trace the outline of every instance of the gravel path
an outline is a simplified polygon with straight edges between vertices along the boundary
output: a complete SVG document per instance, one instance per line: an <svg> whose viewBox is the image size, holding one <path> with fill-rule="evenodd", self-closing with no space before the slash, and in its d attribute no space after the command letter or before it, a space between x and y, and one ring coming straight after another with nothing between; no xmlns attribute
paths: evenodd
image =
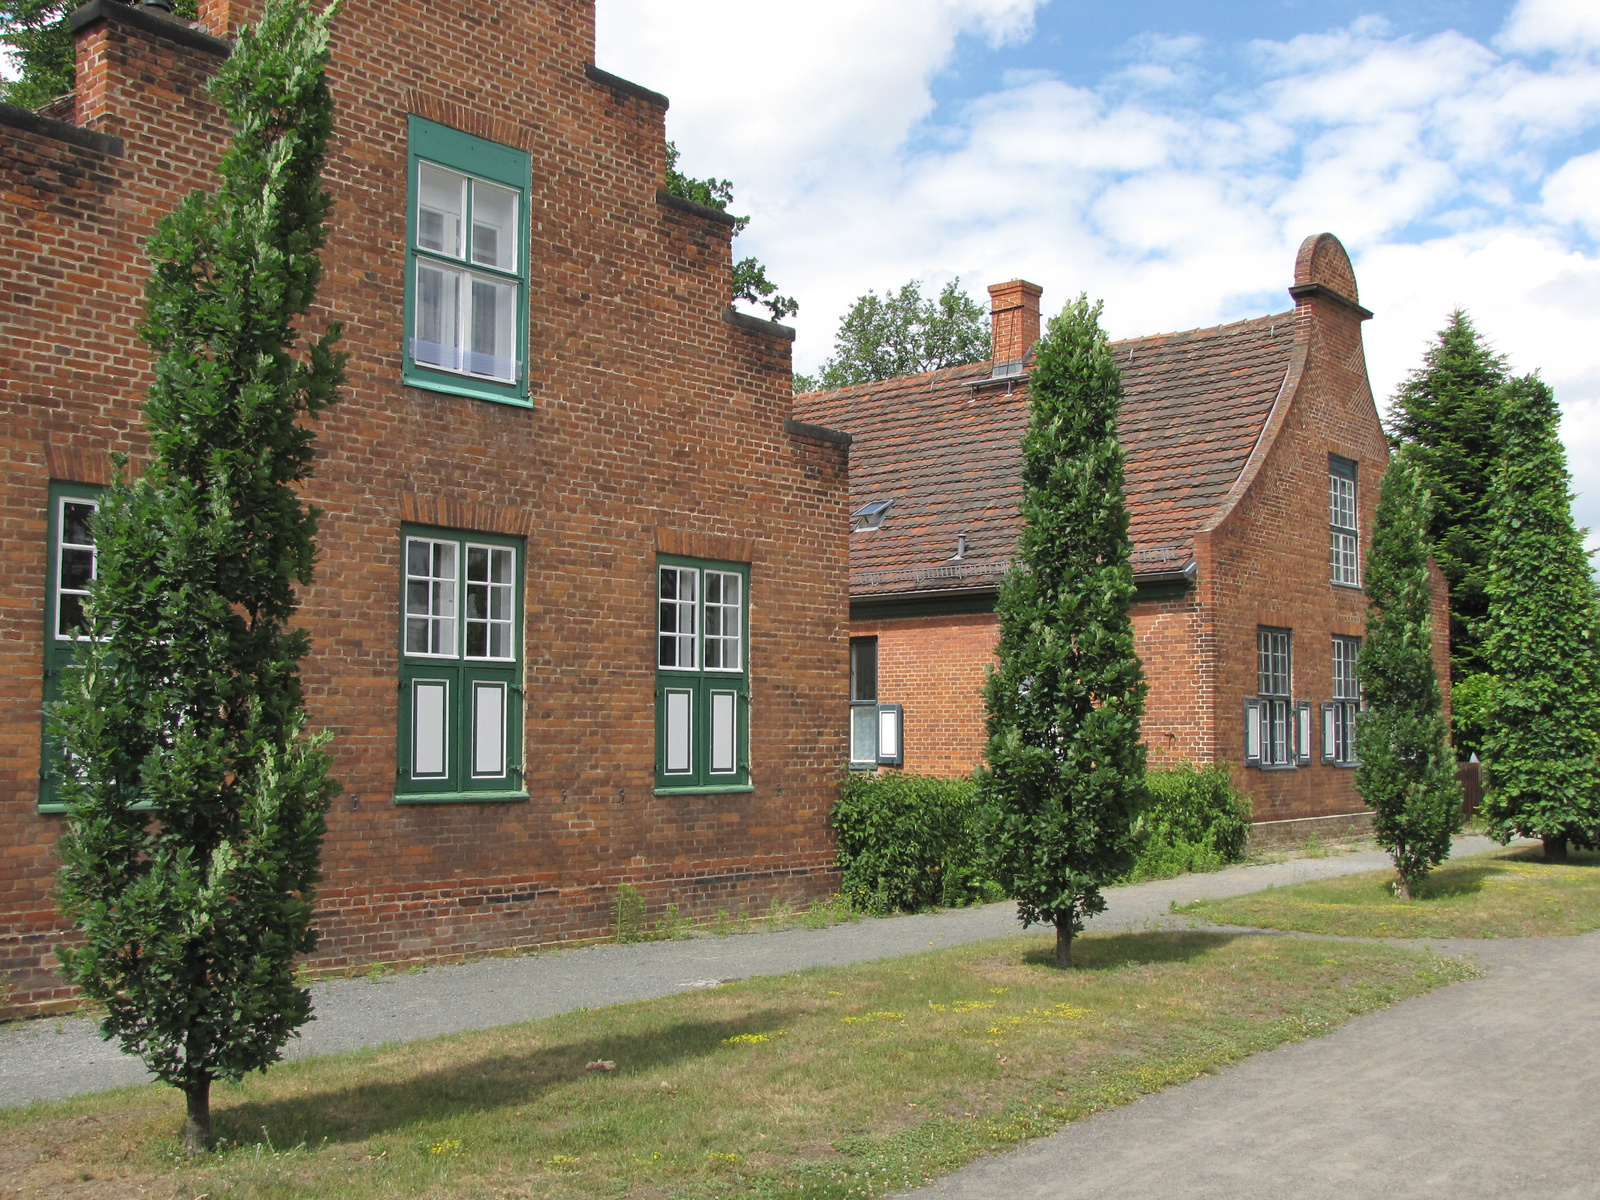
<svg viewBox="0 0 1600 1200"><path fill-rule="evenodd" d="M772 932L625 945L611 944L480 961L380 979L329 979L313 986L316 1019L286 1051L289 1058L325 1054L506 1024L563 1012L662 996L731 979L867 961L1021 933L1012 903L856 922L819 930L793 928ZM141 1064L100 1039L92 1021L66 1016L0 1025L0 1108L137 1084L149 1078ZM1389 859L1380 850L1241 867L1107 890L1108 910L1089 924L1093 932L1189 925L1170 914L1170 905L1205 898L1237 895L1303 880L1349 874L1388 866ZM1457 838L1455 855L1475 853L1494 847L1486 838Z"/></svg>

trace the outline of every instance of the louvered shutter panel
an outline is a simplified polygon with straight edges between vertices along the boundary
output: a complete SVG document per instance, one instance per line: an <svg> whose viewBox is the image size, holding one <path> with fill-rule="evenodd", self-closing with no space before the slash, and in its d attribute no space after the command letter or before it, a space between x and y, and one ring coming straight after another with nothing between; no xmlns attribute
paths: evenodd
<svg viewBox="0 0 1600 1200"><path fill-rule="evenodd" d="M1250 698L1244 701L1244 755L1246 765L1259 767L1261 763L1261 704L1258 699Z"/></svg>
<svg viewBox="0 0 1600 1200"><path fill-rule="evenodd" d="M1324 701L1321 705L1321 721L1322 733L1321 760L1323 764L1333 764L1335 760L1335 734L1336 704Z"/></svg>
<svg viewBox="0 0 1600 1200"><path fill-rule="evenodd" d="M1312 757L1312 706L1310 701L1296 701L1295 705L1296 723L1296 765L1310 765Z"/></svg>

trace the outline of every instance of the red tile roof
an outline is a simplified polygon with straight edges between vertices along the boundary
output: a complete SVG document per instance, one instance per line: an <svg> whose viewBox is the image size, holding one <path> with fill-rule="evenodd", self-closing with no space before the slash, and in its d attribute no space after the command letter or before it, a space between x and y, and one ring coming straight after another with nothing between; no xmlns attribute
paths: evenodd
<svg viewBox="0 0 1600 1200"><path fill-rule="evenodd" d="M881 528L851 533L851 594L861 596L988 587L999 581L1013 552L1018 526L1020 439L1028 419L1026 381L990 381L991 363L983 363L795 397L795 417L853 434L850 460L853 506L890 498L894 505ZM1126 484L1136 574L1181 569L1191 558L1193 536L1218 510L1247 463L1289 369L1295 334L1295 313L1289 312L1216 327L1113 342L1125 389L1120 429L1127 455ZM958 535L966 534L966 552L955 562Z"/></svg>

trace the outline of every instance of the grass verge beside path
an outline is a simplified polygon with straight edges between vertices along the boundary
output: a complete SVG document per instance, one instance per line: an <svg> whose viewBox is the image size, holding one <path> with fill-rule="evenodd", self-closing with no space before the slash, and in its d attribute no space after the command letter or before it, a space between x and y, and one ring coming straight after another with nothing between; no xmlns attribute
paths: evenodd
<svg viewBox="0 0 1600 1200"><path fill-rule="evenodd" d="M1399 899L1392 889L1394 871L1386 870L1285 886L1233 898L1200 901L1176 908L1176 912L1219 924L1290 930L1345 936L1486 938L1573 935L1600 928L1600 854L1574 852L1566 865L1545 864L1539 847L1519 847L1449 860L1431 873L1410 902Z"/></svg>
<svg viewBox="0 0 1600 1200"><path fill-rule="evenodd" d="M1011 938L845 968L812 970L445 1038L278 1065L268 1075L214 1090L215 1129L228 1145L210 1160L187 1164L177 1152L183 1100L173 1089L148 1087L0 1112L0 1191L63 1200L127 1196L287 1199L396 1197L597 1199L605 1197L792 1200L876 1196L912 1185L1076 1119L1475 973L1463 964L1395 947L1198 932L1085 935L1074 949L1082 968L1066 973L1050 968L1053 942L1045 938Z"/></svg>

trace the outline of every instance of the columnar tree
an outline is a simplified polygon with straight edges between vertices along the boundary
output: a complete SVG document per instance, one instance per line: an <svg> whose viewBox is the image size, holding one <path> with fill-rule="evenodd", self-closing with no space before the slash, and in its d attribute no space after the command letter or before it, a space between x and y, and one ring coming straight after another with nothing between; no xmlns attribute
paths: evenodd
<svg viewBox="0 0 1600 1200"><path fill-rule="evenodd" d="M1497 390L1506 378L1505 361L1487 347L1466 313L1456 309L1425 354L1423 365L1411 373L1395 395L1390 417L1390 433L1396 444L1409 447L1434 505L1429 529L1435 559L1449 586L1452 680L1457 682L1485 670L1480 649L1487 610L1488 528L1488 491L1500 451L1496 438Z"/></svg>
<svg viewBox="0 0 1600 1200"><path fill-rule="evenodd" d="M71 820L61 843L60 899L83 940L60 952L67 976L105 1009L101 1030L187 1096L186 1149L195 1154L210 1144L210 1084L266 1067L310 1014L310 993L293 979L294 957L313 948L312 905L328 802L336 792L322 738L307 736L298 664L308 648L305 632L290 628L298 585L311 581L316 515L299 498L313 459L312 435L303 422L333 401L344 372L336 325L298 355L299 322L314 302L330 199L318 180L333 118L325 77L331 8L313 16L304 0L269 0L258 26L244 30L211 89L237 128L214 194L193 193L162 221L147 247L153 262L143 334L158 356L145 410L153 460L140 479L111 486L95 519L99 560L86 631L55 719Z"/></svg>
<svg viewBox="0 0 1600 1200"><path fill-rule="evenodd" d="M1433 663L1432 596L1428 569L1430 501L1412 453L1403 449L1392 461L1383 479L1365 575L1368 600L1365 636L1360 649L1359 671L1367 706L1357 728L1357 789L1373 812L1377 842L1392 855L1397 871L1396 891L1407 900L1432 868L1449 856L1452 836L1461 825L1462 795L1442 709L1442 693Z"/></svg>
<svg viewBox="0 0 1600 1200"><path fill-rule="evenodd" d="M1515 836L1541 837L1547 861L1564 861L1569 843L1592 849L1600 839L1600 677L1594 647L1600 614L1587 556L1571 516L1568 470L1558 434L1559 411L1551 389L1534 375L1511 380L1500 389L1497 433L1502 458L1490 491L1489 605L1483 649L1485 664L1494 677L1483 754L1488 776L1483 810L1492 835L1504 842Z"/></svg>
<svg viewBox="0 0 1600 1200"><path fill-rule="evenodd" d="M1105 909L1101 888L1130 861L1129 831L1142 793L1145 759L1140 733L1145 687L1127 610L1134 593L1127 511L1123 492L1124 456L1116 431L1123 386L1098 318L1102 307L1081 297L1053 320L1037 346L1029 383L1031 422L1023 440L1021 531L1016 562L999 590L999 664L987 680L987 766L978 773L981 792L1000 814L995 834L999 880L1017 900L1022 921L1055 926L1057 966L1071 966L1071 942L1086 918Z"/></svg>

